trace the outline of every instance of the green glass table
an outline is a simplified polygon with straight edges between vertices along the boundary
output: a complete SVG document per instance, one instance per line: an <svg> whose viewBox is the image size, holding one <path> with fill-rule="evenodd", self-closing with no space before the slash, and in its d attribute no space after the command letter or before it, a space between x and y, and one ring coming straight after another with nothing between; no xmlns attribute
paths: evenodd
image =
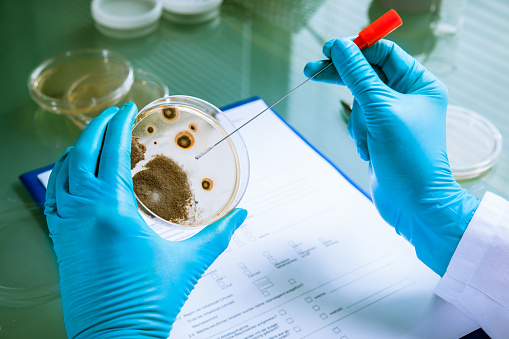
<svg viewBox="0 0 509 339"><path fill-rule="evenodd" d="M509 137L509 120L506 113L506 102L509 98L509 19L509 4L504 0L478 1L442 0L442 6L463 20L456 34L437 35L433 29L440 17L439 0L417 1L411 6L412 1L384 0L224 0L220 17L204 24L190 26L174 24L163 19L157 31L146 37L132 40L115 40L98 33L91 16L89 1L67 1L7 0L0 3L1 40L4 47L0 56L2 80L0 84L0 134L3 158L1 169L0 204L0 238L5 224L5 213L22 208L33 210L31 199L18 178L22 173L54 163L63 152L77 140L80 130L65 116L53 114L39 109L30 97L27 88L27 79L32 69L45 59L63 51L87 48L105 48L119 53L131 61L134 66L156 75L167 84L170 94L184 94L201 98L219 107L257 95L271 104L304 80L303 68L307 61L322 59L321 48L328 39L355 34L391 7L397 9L405 24L389 36L434 72L449 87L450 103L476 111L495 124L504 138ZM278 113L365 191L369 192L367 164L358 158L354 143L347 135L347 127L341 100L351 105L353 98L346 88L310 82L275 107ZM59 294L55 293L50 297L29 303L0 302L0 338L65 338ZM499 161L492 169L480 177L460 182L472 193L480 197L489 190L509 199L509 151L503 148ZM37 212L23 218L23 223L33 223L38 230L26 235L27 244L35 238L45 238L36 246L51 248L43 220ZM5 262L12 262L12 271L21 270L9 256L24 256L24 253L1 253ZM33 265L44 271L47 262L40 263L27 256Z"/></svg>

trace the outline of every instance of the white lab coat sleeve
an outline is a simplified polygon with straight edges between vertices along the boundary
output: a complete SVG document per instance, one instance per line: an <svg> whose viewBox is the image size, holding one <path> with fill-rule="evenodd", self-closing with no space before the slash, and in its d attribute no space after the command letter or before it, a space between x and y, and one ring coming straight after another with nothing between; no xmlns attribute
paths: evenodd
<svg viewBox="0 0 509 339"><path fill-rule="evenodd" d="M451 303L475 320L491 338L509 338L509 201L502 198L492 193L486 193L467 228L453 256L445 274L436 287L435 293L442 298Z"/></svg>

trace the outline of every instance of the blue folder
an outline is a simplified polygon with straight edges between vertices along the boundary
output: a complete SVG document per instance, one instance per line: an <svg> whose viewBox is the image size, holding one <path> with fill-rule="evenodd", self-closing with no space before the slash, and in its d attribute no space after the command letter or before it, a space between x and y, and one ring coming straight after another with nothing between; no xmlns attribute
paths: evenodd
<svg viewBox="0 0 509 339"><path fill-rule="evenodd" d="M25 187L32 198L35 202L40 204L44 204L45 198L46 190L44 186L39 180L37 176L41 173L45 172L53 168L54 164L27 172L19 176L20 180Z"/></svg>

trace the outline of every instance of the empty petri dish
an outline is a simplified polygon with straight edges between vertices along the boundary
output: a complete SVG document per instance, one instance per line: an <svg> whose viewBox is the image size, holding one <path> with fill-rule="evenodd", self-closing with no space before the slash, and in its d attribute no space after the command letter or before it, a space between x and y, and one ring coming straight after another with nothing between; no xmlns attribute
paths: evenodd
<svg viewBox="0 0 509 339"><path fill-rule="evenodd" d="M136 68L134 71L134 82L129 92L126 96L123 101L119 106L128 101L132 101L140 108L145 106L157 99L163 97L168 96L169 92L168 88L160 78L142 69Z"/></svg>
<svg viewBox="0 0 509 339"><path fill-rule="evenodd" d="M0 212L0 304L7 305L37 304L47 301L59 296L60 291L57 259L53 249L53 245L49 236L44 216L41 212L40 206L33 204L26 206L21 206Z"/></svg>
<svg viewBox="0 0 509 339"><path fill-rule="evenodd" d="M234 134L198 160L194 157L224 137L235 128L219 109L207 102L194 97L177 95L161 98L144 107L138 114L133 130L133 141L131 161L134 189L140 210L146 216L167 226L179 228L202 227L218 220L229 213L240 201L247 187L249 176L249 163L248 154L243 140L239 133Z"/></svg>
<svg viewBox="0 0 509 339"><path fill-rule="evenodd" d="M145 36L155 31L159 24L159 20L162 14L162 4L161 0L93 0L91 4L91 10L92 16L96 23L96 28L105 35L113 38L122 39L137 38Z"/></svg>
<svg viewBox="0 0 509 339"><path fill-rule="evenodd" d="M450 164L453 175L456 179L467 179L474 178L481 175L493 167L498 160L502 149L502 137L499 131L491 122L481 115L471 110L459 106L449 105L447 109L446 127L447 129L447 151Z"/></svg>
<svg viewBox="0 0 509 339"><path fill-rule="evenodd" d="M31 73L28 84L31 96L42 109L54 113L65 114L76 125L82 129L94 118L107 108L114 106L121 106L128 101L133 101L138 107L142 107L156 99L168 95L168 88L158 77L141 69L133 69L130 63L124 58L118 54L107 50L80 50L78 51L70 51L46 60Z"/></svg>
<svg viewBox="0 0 509 339"><path fill-rule="evenodd" d="M221 3L222 4L223 0L163 0L163 17L168 20L176 23L187 24L196 24L205 22L213 19L219 16Z"/></svg>
<svg viewBox="0 0 509 339"><path fill-rule="evenodd" d="M69 51L58 55L44 61L30 74L28 82L29 91L33 99L44 109L51 112L66 114L85 124L105 109L116 104L120 100L129 92L134 80L134 73L130 62L120 55L108 50L85 50Z"/></svg>

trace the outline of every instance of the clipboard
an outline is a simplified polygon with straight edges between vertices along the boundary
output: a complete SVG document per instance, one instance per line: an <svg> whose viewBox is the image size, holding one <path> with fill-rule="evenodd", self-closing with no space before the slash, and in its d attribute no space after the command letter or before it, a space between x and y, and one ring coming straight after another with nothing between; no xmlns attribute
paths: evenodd
<svg viewBox="0 0 509 339"><path fill-rule="evenodd" d="M43 203L45 199L45 188L39 179L40 175L50 170L54 165L51 165L21 174L20 179L23 184L36 202ZM273 111L276 117L297 136L303 142L308 146L336 171L363 195L367 199L371 202L370 196L351 180L336 166L325 156L322 154L297 131L291 126L279 115ZM228 116L228 112L254 103L261 100L259 97L253 97L248 99L237 102L222 108L223 112ZM480 329L479 329L463 337L470 339L487 338L487 335ZM262 284L261 282L257 287L260 291L260 286L267 286L267 283ZM298 327L293 327L294 331ZM448 305L450 311L451 305ZM331 329L335 331L336 327ZM192 292L196 294L200 292ZM299 337L297 333L295 337ZM200 290L199 285L197 290ZM265 292L268 288L262 291ZM231 117L228 117L231 121ZM204 284L201 281L200 284ZM211 276L213 279L213 274ZM186 306L193 307L188 305Z"/></svg>

